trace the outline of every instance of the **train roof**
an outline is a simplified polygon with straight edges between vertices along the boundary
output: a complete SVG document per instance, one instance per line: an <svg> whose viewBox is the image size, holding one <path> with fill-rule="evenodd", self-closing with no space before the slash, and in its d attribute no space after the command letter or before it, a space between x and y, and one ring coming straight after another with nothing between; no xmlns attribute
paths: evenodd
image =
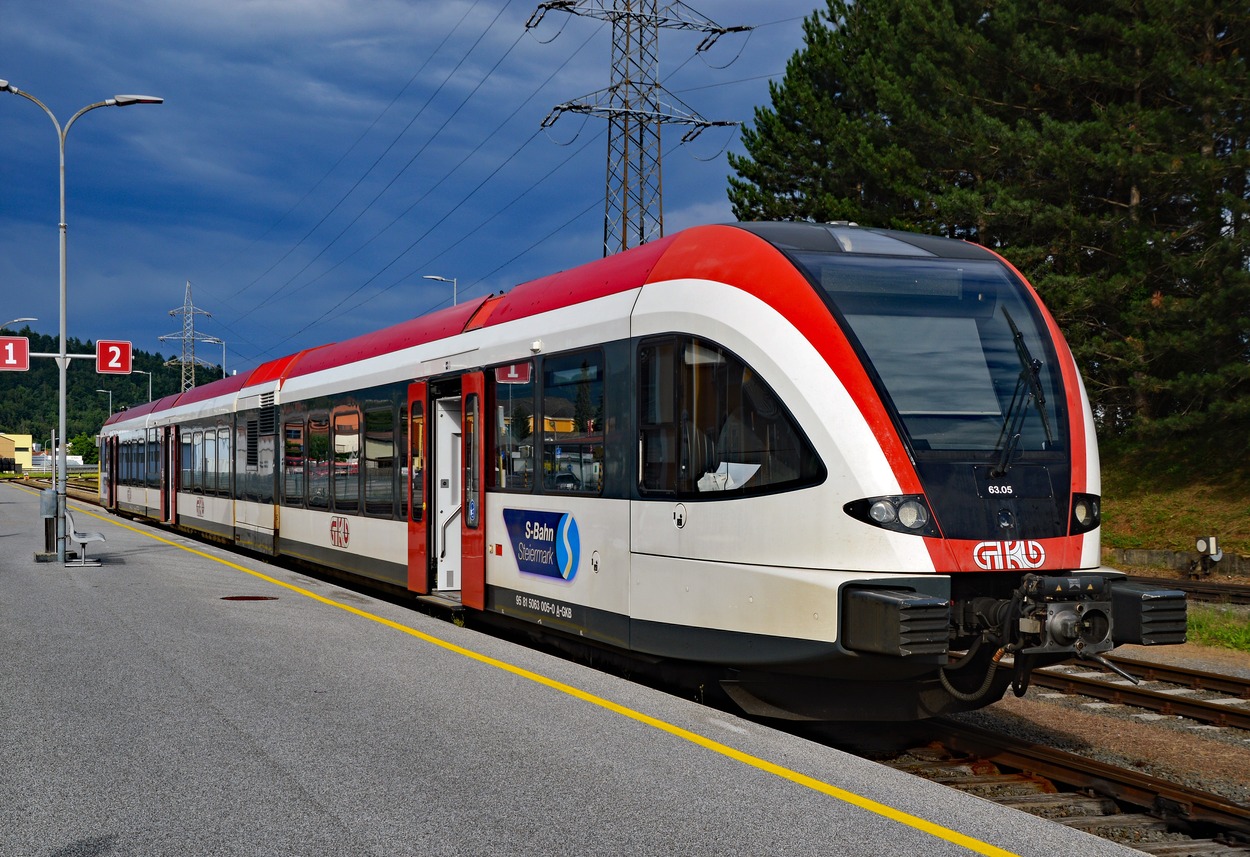
<svg viewBox="0 0 1250 857"><path fill-rule="evenodd" d="M752 276L741 264L742 252L755 260L762 249L728 252L743 246L742 233L746 231L784 254L807 251L977 259L993 258L988 250L963 241L892 230L868 228L849 223L745 222L690 228L615 255L517 285L506 293L472 300L360 336L286 355L261 365L247 373L222 379L112 415L106 426L176 410L190 414L200 409L194 406L224 397L248 397L276 393L287 380L363 361L483 327L496 325L642 287L651 281L680 276L709 276L732 283Z"/></svg>

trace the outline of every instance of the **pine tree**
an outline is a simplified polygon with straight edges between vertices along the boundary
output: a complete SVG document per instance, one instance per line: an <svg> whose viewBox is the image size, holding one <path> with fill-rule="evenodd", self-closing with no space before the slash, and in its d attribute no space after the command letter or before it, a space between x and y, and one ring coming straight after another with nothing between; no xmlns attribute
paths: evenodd
<svg viewBox="0 0 1250 857"><path fill-rule="evenodd" d="M1086 375L1102 430L1113 433L1184 429L1208 431L1250 423L1250 247L1247 34L1250 12L1243 5L1173 0L1111 0L1095 6L1070 0L828 0L827 8L804 22L805 45L790 61L783 82L772 86L772 108L759 108L742 136L749 157L733 157L729 196L739 219L853 220L868 225L909 228L976 241L1002 252L1028 275L1056 314Z"/></svg>

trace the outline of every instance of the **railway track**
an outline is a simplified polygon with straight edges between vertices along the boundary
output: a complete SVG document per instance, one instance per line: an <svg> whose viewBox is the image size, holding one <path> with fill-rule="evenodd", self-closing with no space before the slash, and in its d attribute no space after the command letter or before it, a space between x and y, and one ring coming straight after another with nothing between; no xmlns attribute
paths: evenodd
<svg viewBox="0 0 1250 857"><path fill-rule="evenodd" d="M1250 585L1209 581L1130 576L1129 580L1139 583L1185 591L1191 600L1219 602L1233 604L1250 604Z"/></svg>
<svg viewBox="0 0 1250 857"><path fill-rule="evenodd" d="M889 766L1118 842L1160 857L1250 854L1250 809L1209 793L1188 788L1134 771L939 717L930 724L937 742L889 762Z"/></svg>
<svg viewBox="0 0 1250 857"><path fill-rule="evenodd" d="M1211 673L1177 666L1153 663L1112 655L1107 659L1144 683L1138 686L1112 672L1081 662L1070 662L1033 671L1032 683L1068 694L1086 696L1115 704L1131 705L1170 716L1181 716L1218 726L1250 730L1250 679Z"/></svg>
<svg viewBox="0 0 1250 857"><path fill-rule="evenodd" d="M98 505L99 500L97 479L78 479L71 477L67 483L66 494L73 499L83 502ZM14 483L37 489L44 489L52 487L52 479L23 477L11 480Z"/></svg>

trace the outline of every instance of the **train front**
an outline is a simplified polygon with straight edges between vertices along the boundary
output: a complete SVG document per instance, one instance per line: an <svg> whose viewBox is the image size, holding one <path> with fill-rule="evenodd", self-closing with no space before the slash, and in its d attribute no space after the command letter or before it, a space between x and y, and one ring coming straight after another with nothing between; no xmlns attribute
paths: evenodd
<svg viewBox="0 0 1250 857"><path fill-rule="evenodd" d="M949 592L932 585L849 585L842 588L840 645L873 661L932 662L914 681L915 704L880 705L873 715L895 711L900 719L979 707L999 699L1009 684L1023 695L1032 669L1074 657L1096 660L1119 644L1174 644L1185 641L1184 594L1131 584L1119 572L1100 567L1100 483L1092 413L1069 348L1033 290L1011 266L985 248L959 241L846 226L761 226L759 233L784 251L821 296L866 375L860 408L872 424L874 407L883 411L873 432L897 477L899 493L848 498L841 512L883 538L923 541L934 574L949 582ZM750 702L750 687L742 687L739 702Z"/></svg>

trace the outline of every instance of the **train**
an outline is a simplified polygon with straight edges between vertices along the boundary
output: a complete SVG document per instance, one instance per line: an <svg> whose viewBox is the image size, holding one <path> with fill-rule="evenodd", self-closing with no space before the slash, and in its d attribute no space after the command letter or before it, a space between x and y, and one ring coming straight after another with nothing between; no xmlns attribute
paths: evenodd
<svg viewBox="0 0 1250 857"><path fill-rule="evenodd" d="M788 719L907 721L982 707L1026 688L1032 669L1072 658L1099 660L1115 646L1183 643L1186 619L1184 593L1136 584L1100 562L1101 495L1094 417L1074 359L1055 322L1023 275L993 250L961 240L843 223L763 222L695 226L617 254L332 344L293 353L241 373L114 414L100 431L100 503L112 512L389 587L479 621L657 667L694 666L747 714Z"/></svg>

